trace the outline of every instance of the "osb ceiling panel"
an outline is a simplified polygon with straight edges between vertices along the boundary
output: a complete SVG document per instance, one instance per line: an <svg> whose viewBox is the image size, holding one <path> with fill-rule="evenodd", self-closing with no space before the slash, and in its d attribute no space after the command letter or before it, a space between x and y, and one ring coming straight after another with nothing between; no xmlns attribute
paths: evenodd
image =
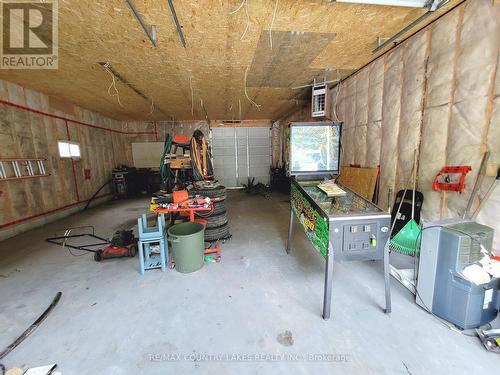
<svg viewBox="0 0 500 375"><path fill-rule="evenodd" d="M291 87L310 83L311 79L321 73L321 70L308 68L319 53L324 50L329 43L334 39L335 34L327 33L300 33L284 31L276 31L272 33L273 45L272 50L270 47L269 30L264 30L261 34L256 48L253 60L248 73L247 82L247 87ZM286 74L282 73L286 66Z"/></svg>
<svg viewBox="0 0 500 375"><path fill-rule="evenodd" d="M114 118L123 120L202 119L207 115L209 119L257 119L274 118L298 105L298 94L290 87L311 82L316 77L336 78L337 68L342 78L376 57L372 52L377 36L389 37L423 13L423 9L310 1L279 0L273 24L275 1L267 0L219 0L173 1L187 41L187 49L182 47L166 0L133 0L148 24L156 24L158 37L157 48L152 45L124 0L91 1L73 0L59 0L59 67L58 71L38 70L0 70L0 78L52 95L69 99L78 105ZM108 93L112 78L97 62L109 62L115 71L154 102L153 113L151 103L120 82L115 83L120 97L120 104L112 88ZM461 1L451 0L447 6L426 20L427 23ZM247 72L247 94L257 107L245 97L245 72ZM269 31L272 23L273 49L271 49Z"/></svg>

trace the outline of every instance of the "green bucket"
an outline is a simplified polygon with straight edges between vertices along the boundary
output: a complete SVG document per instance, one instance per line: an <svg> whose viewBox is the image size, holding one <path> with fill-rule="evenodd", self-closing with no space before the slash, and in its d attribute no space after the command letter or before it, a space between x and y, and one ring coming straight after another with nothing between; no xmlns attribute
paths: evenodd
<svg viewBox="0 0 500 375"><path fill-rule="evenodd" d="M204 231L205 227L201 224L196 222L188 222L174 225L168 229L168 239L171 241L175 260L175 268L178 272L185 273L193 272L201 268L204 262Z"/></svg>

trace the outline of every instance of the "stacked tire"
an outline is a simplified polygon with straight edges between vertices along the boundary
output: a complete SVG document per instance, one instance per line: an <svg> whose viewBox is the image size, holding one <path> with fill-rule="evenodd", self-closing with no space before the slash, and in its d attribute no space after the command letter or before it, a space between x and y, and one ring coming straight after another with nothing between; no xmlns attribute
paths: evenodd
<svg viewBox="0 0 500 375"><path fill-rule="evenodd" d="M226 188L221 185L206 185L204 186L195 186L195 188L191 190L190 194L200 195L202 196L209 197L212 201L214 208L209 217L203 216L203 217L207 222L205 230L205 241L210 242L229 239L231 236L229 229L226 206Z"/></svg>

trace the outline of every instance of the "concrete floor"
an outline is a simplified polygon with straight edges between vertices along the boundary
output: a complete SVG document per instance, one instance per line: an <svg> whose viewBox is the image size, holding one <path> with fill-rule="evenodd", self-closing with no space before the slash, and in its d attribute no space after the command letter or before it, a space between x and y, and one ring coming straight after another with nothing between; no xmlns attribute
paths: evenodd
<svg viewBox="0 0 500 375"><path fill-rule="evenodd" d="M60 228L93 224L100 235L107 236L117 229L131 226L147 205L146 199L109 203L0 243L0 348L7 346L47 307L58 290L64 293L59 305L34 333L2 361L8 367L27 367L56 362L63 375L82 374L279 374L316 374L337 372L347 374L495 374L500 367L500 356L485 351L476 338L464 336L448 329L433 317L415 305L409 292L393 280L393 313L389 316L383 313L383 276L380 262L356 262L336 264L334 268L332 320L321 319L324 261L308 243L303 233L296 226L293 253L287 256L284 251L289 202L286 195L275 195L270 199L232 191L229 198L229 213L233 238L223 246L223 262L210 264L194 274L180 274L174 270L148 271L142 277L138 272L138 259L115 259L96 264L90 253L76 258L62 248L43 241ZM261 356L253 361L251 356Z"/></svg>

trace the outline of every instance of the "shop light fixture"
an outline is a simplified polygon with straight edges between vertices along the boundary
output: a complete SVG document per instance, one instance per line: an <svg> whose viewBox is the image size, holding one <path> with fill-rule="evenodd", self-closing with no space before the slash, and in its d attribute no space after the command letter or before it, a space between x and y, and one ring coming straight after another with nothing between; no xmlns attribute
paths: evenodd
<svg viewBox="0 0 500 375"><path fill-rule="evenodd" d="M434 1L424 0L336 0L336 2L343 3L371 4L374 5L397 6L406 7L422 8L430 5L428 4Z"/></svg>

